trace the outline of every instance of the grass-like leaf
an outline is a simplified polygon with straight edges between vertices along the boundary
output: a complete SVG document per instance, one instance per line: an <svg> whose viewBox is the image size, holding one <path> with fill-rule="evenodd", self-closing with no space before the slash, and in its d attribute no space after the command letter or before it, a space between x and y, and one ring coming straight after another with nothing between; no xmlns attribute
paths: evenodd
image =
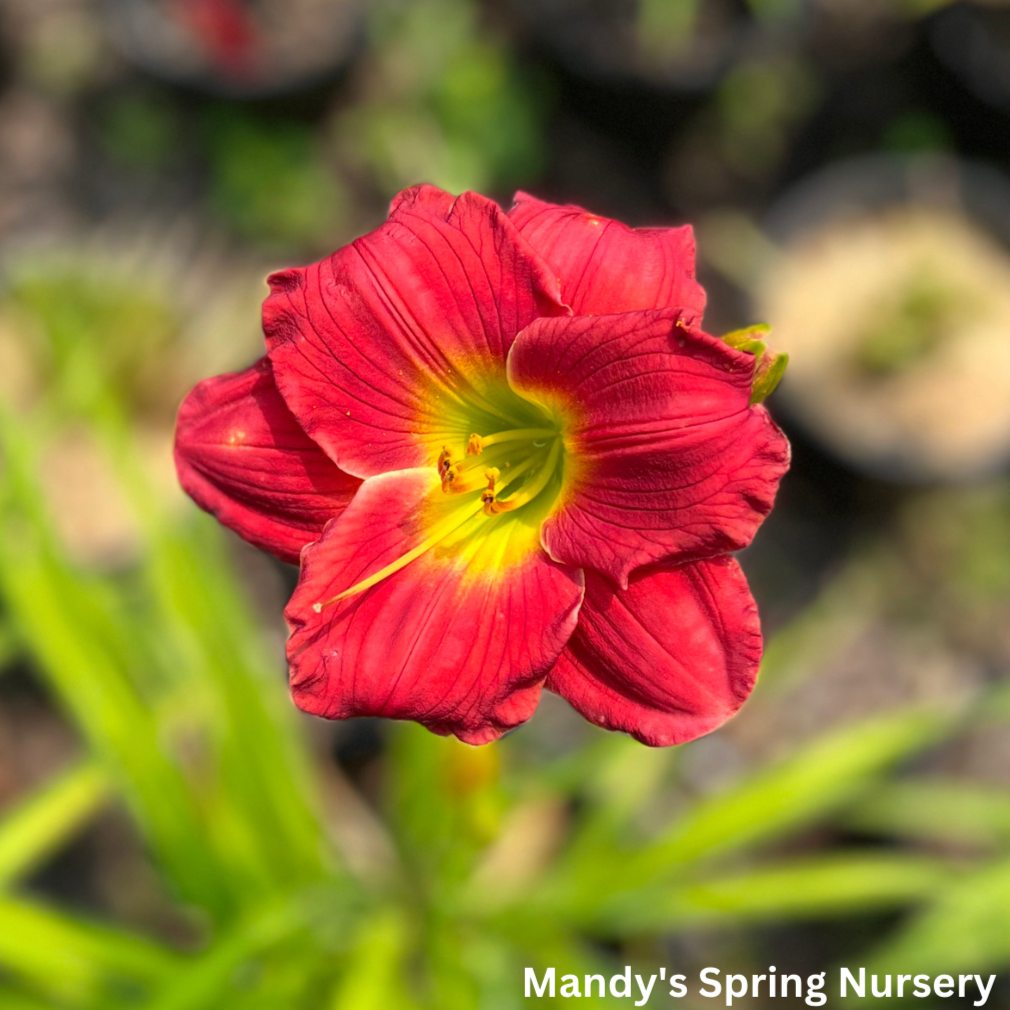
<svg viewBox="0 0 1010 1010"><path fill-rule="evenodd" d="M40 993L51 997L70 1007L114 1006L138 996L172 974L178 963L174 956L159 946L135 936L84 922L32 902L0 896L0 966L12 976L22 979Z"/></svg>
<svg viewBox="0 0 1010 1010"><path fill-rule="evenodd" d="M70 839L107 801L111 793L109 778L97 764L89 762L73 768L8 812L0 824L0 887L4 887L40 865Z"/></svg>

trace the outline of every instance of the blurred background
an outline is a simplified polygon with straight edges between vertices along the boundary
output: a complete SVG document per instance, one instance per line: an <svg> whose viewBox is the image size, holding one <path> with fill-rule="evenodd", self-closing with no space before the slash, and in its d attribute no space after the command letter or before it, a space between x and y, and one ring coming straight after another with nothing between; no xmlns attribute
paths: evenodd
<svg viewBox="0 0 1010 1010"><path fill-rule="evenodd" d="M0 1010L457 1010L523 1006L523 970L677 972L832 972L841 964L882 972L1002 972L988 1006L1010 1007L1010 70L1010 4L917 0L0 0ZM420 180L509 200L517 187L636 224L695 224L713 334L765 320L793 363L770 404L796 452L775 512L742 558L763 615L768 644L760 684L742 713L716 734L663 752L594 729L549 695L532 721L497 744L476 750L407 725L302 718L286 700L281 609L297 573L248 548L186 501L176 487L169 449L177 403L200 377L248 365L260 352L259 307L269 269L314 260L380 223L393 193Z"/></svg>

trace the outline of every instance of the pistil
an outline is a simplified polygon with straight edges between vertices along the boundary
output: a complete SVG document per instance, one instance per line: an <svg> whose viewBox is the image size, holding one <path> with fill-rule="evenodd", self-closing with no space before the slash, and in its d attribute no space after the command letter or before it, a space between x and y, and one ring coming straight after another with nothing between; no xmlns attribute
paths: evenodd
<svg viewBox="0 0 1010 1010"><path fill-rule="evenodd" d="M363 592L399 571L457 531L481 512L488 518L517 509L530 502L543 492L556 472L561 457L562 441L556 430L544 428L525 428L498 432L484 439L472 435L468 451L476 439L482 452L484 446L524 441L531 442L535 449L513 467L508 461L502 461L506 471L504 477L498 466L482 467L483 477L478 479L476 466L466 468L454 462L449 448L445 445L437 461L437 470L444 492L453 494L466 493L482 489L479 497L455 510L434 526L429 536L394 561L335 596L312 605L316 613L331 605ZM495 496L534 467L538 467L531 480L507 499L500 500ZM554 438L545 456L541 449L547 444L537 442L541 439ZM496 455L501 456L505 453L500 449Z"/></svg>
<svg viewBox="0 0 1010 1010"><path fill-rule="evenodd" d="M482 503L479 499L470 503L453 513L434 527L432 534L415 547L388 565L346 590L327 600L313 604L313 609L317 614L324 608L364 591L398 571L429 550L481 511Z"/></svg>

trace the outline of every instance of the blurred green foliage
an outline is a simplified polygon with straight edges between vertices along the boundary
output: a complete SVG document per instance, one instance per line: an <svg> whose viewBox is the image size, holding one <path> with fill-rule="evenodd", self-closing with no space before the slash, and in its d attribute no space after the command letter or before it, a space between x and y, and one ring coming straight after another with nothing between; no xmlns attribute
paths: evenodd
<svg viewBox="0 0 1010 1010"><path fill-rule="evenodd" d="M237 582L220 529L193 509L180 519L152 490L130 428L117 356L102 354L92 318L116 325L133 318L130 295L90 316L73 297L40 331L50 341L55 393L26 415L0 410L0 592L15 654L39 675L80 735L83 757L0 818L0 1007L190 1010L217 1008L505 1008L521 1006L523 967L557 965L581 974L663 963L664 936L915 908L868 958L883 970L988 970L1010 963L1007 849L1010 839L1010 793L893 772L978 719L1006 719L996 690L967 707L914 707L840 726L709 795L684 788L682 750L651 751L625 738L598 734L587 746L553 758L535 757L517 736L477 750L406 724L391 730L379 812L371 812L310 741L283 688L280 657ZM55 537L37 475L44 443L69 421L89 424L116 468L145 532L134 564L111 572L81 569ZM157 875L155 905L172 910L172 929L71 912L25 887L38 869L109 809L126 810ZM768 650L768 691L785 682L811 642L825 643L835 611L814 606ZM842 839L852 830L880 843L802 845L814 830ZM13 296L48 320L51 298L34 302L19 288ZM347 842L347 828L366 834L365 855ZM66 395L81 374L89 375L88 396Z"/></svg>
<svg viewBox="0 0 1010 1010"><path fill-rule="evenodd" d="M87 414L90 407L109 390L125 408L135 409L151 400L154 389L163 378L167 355L178 340L182 322L176 306L152 285L145 286L141 278L111 277L108 270L84 270L81 263L55 257L42 268L27 261L8 273L4 310L11 316L39 372L40 381L54 399L54 409Z"/></svg>
<svg viewBox="0 0 1010 1010"><path fill-rule="evenodd" d="M323 243L338 230L343 222L345 194L338 178L327 163L324 148L310 127L298 123L255 116L223 105L208 112L203 123L212 172L210 199L212 206L242 238L285 248Z"/></svg>
<svg viewBox="0 0 1010 1010"><path fill-rule="evenodd" d="M170 163L176 154L182 128L178 111L173 103L166 96L141 92L112 96L100 111L98 118L98 138L104 152L124 164L141 169L148 169Z"/></svg>
<svg viewBox="0 0 1010 1010"><path fill-rule="evenodd" d="M386 198L421 179L456 193L471 189L482 192L506 192L537 177L544 161L542 131L550 103L545 84L517 66L506 45L479 18L478 8L469 0L386 0L372 9L372 51L361 75L359 100L336 117L334 132L337 155L353 171L368 178Z"/></svg>

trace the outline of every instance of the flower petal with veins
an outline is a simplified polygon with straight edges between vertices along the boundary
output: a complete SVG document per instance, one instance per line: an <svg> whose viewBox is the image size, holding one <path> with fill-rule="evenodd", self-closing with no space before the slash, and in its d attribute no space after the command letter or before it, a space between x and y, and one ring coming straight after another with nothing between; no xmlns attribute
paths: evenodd
<svg viewBox="0 0 1010 1010"><path fill-rule="evenodd" d="M249 542L297 565L302 548L320 536L326 524L346 508L361 482L341 471L301 429L276 389L269 363L264 358L247 370L204 380L190 393L180 409L176 430L175 459L181 485L195 502Z"/></svg>
<svg viewBox="0 0 1010 1010"><path fill-rule="evenodd" d="M452 733L469 743L485 743L528 718L536 706L542 683L574 629L583 593L582 572L551 561L519 516L496 519L498 535L480 539L487 523L483 516L380 582L347 599L318 606L388 565L418 544L446 514L438 478L430 467L383 474L365 481L351 505L304 554L301 580L285 613L292 631L288 649L293 697L301 709L331 718L367 715L416 720L438 733Z"/></svg>
<svg viewBox="0 0 1010 1010"><path fill-rule="evenodd" d="M474 193L454 199L436 188L424 185L399 196L386 223L314 266L283 271L270 277L271 294L264 303L264 328L277 386L304 429L346 471L360 477L434 463L444 441L469 434L446 426L446 415L477 411L470 423L486 425L493 412L478 409L504 384L503 362L517 333L538 315L567 313L559 298L557 283L498 206Z"/></svg>
<svg viewBox="0 0 1010 1010"><path fill-rule="evenodd" d="M700 323L706 300L704 290L695 279L695 241L691 227L633 229L619 222L594 215L574 205L561 206L543 202L520 191L509 215L521 234L545 260L561 281L561 296L577 315L593 315L676 307L691 321Z"/></svg>
<svg viewBox="0 0 1010 1010"><path fill-rule="evenodd" d="M550 555L562 563L598 569L624 588L633 569L665 558L682 561L736 550L746 546L773 503L776 487L789 462L788 444L763 407L749 405L754 357L703 333L679 324L679 313L670 310L537 320L519 335L508 358L508 378L516 392L566 417L565 436L572 464L555 511L543 523L542 540Z"/></svg>
<svg viewBox="0 0 1010 1010"><path fill-rule="evenodd" d="M605 728L622 730L653 746L680 744L711 731L737 711L755 685L761 653L761 636L757 610L740 567L732 558L722 557L680 566L664 565L638 570L625 591L615 591L604 577L587 571L585 596L577 629L547 681L548 689L566 698L586 719Z"/></svg>

